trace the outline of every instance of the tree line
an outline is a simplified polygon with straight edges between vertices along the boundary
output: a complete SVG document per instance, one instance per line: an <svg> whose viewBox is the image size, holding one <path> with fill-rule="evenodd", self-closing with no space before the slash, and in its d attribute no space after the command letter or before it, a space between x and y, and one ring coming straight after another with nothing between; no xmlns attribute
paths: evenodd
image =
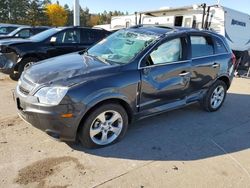
<svg viewBox="0 0 250 188"><path fill-rule="evenodd" d="M62 6L58 1L54 4L49 0L0 0L0 23L7 23L28 25L37 26L45 25L50 26L68 26L73 25L73 10L66 4ZM110 12L105 11L102 13L94 14L90 13L89 7L80 7L80 26L87 26L91 27L95 25L106 24L110 23L112 16L116 16L128 14L120 11L108 11Z"/></svg>

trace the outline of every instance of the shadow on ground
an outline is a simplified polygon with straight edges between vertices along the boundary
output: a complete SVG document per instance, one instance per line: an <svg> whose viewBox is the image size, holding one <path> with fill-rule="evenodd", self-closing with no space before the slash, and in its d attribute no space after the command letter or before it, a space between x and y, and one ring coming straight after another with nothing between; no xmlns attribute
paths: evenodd
<svg viewBox="0 0 250 188"><path fill-rule="evenodd" d="M139 160L195 160L218 156L227 153L232 153L244 150L250 148L250 95L245 95L229 93L223 106L218 112L210 113L203 111L197 104L182 109L169 112L139 121L132 125L124 139L120 142L105 148L90 150L85 149L79 144L70 145L73 149L95 155L105 157L126 159Z"/></svg>

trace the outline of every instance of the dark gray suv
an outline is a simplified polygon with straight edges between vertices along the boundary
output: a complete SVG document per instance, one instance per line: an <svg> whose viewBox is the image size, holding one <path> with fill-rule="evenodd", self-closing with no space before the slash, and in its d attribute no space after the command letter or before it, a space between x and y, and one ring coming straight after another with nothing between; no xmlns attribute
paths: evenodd
<svg viewBox="0 0 250 188"><path fill-rule="evenodd" d="M188 105L198 101L204 109L210 112L218 110L222 105L225 99L227 90L230 86L234 73L235 57L222 36L208 31L180 28L168 28L160 26L137 26L127 29L117 31L85 52L74 53L46 60L26 68L16 88L15 97L20 116L25 120L54 138L67 141L75 141L78 137L84 146L91 148L109 145L120 140L125 134L129 125L132 121Z"/></svg>

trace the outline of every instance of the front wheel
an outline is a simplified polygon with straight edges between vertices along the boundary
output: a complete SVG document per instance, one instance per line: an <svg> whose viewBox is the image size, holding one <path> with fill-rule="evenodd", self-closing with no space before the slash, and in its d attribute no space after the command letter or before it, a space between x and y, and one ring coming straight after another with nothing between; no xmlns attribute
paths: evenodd
<svg viewBox="0 0 250 188"><path fill-rule="evenodd" d="M104 104L92 111L86 119L81 126L82 126L78 134L80 140L83 145L84 146L88 148L96 148L106 146L114 143L122 139L124 136L127 130L128 126L128 116L125 110L121 105L117 104Z"/></svg>
<svg viewBox="0 0 250 188"><path fill-rule="evenodd" d="M223 104L226 97L227 87L225 83L226 82L220 81L222 80L217 80L209 89L201 102L202 107L207 111L209 112L213 112L218 110L222 105Z"/></svg>

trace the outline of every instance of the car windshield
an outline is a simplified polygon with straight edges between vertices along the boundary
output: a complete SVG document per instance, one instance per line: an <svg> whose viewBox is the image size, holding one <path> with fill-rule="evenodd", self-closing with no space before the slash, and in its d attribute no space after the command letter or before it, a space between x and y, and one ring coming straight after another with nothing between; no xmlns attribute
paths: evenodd
<svg viewBox="0 0 250 188"><path fill-rule="evenodd" d="M8 34L7 36L13 36L17 34L22 28L18 28Z"/></svg>
<svg viewBox="0 0 250 188"><path fill-rule="evenodd" d="M63 29L59 28L52 28L47 30L46 30L42 32L31 37L30 38L31 40L38 41L42 41L52 36Z"/></svg>
<svg viewBox="0 0 250 188"><path fill-rule="evenodd" d="M7 27L9 26L5 27L4 26L0 27L0 33L6 35L8 34L17 28L18 27Z"/></svg>
<svg viewBox="0 0 250 188"><path fill-rule="evenodd" d="M154 34L144 33L137 32L132 30L120 30L106 38L101 41L88 50L87 53L89 55L111 63L126 64L128 63L138 54L150 44L156 40L159 36Z"/></svg>

